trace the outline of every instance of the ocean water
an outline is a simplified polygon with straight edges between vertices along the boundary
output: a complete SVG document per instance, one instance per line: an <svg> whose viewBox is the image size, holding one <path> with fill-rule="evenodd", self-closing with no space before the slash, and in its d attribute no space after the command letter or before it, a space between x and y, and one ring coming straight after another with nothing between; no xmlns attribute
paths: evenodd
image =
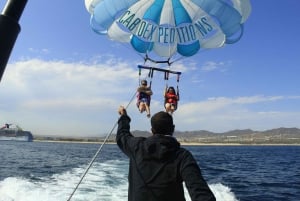
<svg viewBox="0 0 300 201"><path fill-rule="evenodd" d="M193 153L201 168L204 176L218 201L300 201L300 146L184 146ZM0 201L65 201L69 198L99 147L101 144L82 144L78 143L20 142L0 141ZM127 201L127 185L128 161L124 154L120 152L116 145L105 144L102 150L75 192L71 200L78 201ZM190 201L187 191L185 200Z"/></svg>

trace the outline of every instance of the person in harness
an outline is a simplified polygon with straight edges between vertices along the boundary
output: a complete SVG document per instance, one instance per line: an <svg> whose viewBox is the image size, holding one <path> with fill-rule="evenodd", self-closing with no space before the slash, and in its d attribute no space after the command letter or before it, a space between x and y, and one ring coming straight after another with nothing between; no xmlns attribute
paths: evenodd
<svg viewBox="0 0 300 201"><path fill-rule="evenodd" d="M165 108L167 113L172 114L173 114L173 113L177 108L178 103L179 99L179 95L178 91L176 92L174 88L175 87L169 86L171 87L166 86L164 93L165 103Z"/></svg>
<svg viewBox="0 0 300 201"><path fill-rule="evenodd" d="M142 80L140 85L137 90L138 93L137 98L137 106L140 112L143 113L145 110L147 114L148 119L151 116L150 111L150 106L151 96L153 93L150 86L149 88L147 85L147 80Z"/></svg>

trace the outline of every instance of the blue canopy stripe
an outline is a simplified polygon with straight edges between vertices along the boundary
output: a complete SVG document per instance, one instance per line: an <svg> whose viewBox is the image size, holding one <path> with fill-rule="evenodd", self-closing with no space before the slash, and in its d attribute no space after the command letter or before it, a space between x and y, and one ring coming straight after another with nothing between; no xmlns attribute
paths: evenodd
<svg viewBox="0 0 300 201"><path fill-rule="evenodd" d="M93 30L100 35L107 35L113 40L130 44L135 51L142 54L152 54L158 57L163 57L170 58L177 55L188 57L195 55L202 49L209 48L218 48L226 44L233 44L240 40L244 32L243 24L249 16L251 11L251 7L250 0L85 0L85 4L88 11L91 15L90 23Z"/></svg>

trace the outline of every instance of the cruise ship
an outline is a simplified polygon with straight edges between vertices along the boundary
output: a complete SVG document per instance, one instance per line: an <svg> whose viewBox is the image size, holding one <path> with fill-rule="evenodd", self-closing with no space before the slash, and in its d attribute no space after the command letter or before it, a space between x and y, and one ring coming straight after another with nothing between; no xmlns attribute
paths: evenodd
<svg viewBox="0 0 300 201"><path fill-rule="evenodd" d="M13 124L5 124L4 126L0 128L0 141L23 141L32 142L33 140L33 136L31 132L29 131L25 131L17 125Z"/></svg>

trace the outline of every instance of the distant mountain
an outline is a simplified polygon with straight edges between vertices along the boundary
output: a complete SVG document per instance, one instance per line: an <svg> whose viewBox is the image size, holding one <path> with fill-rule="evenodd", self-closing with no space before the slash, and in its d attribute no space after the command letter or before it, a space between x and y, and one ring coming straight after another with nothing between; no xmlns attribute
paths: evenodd
<svg viewBox="0 0 300 201"><path fill-rule="evenodd" d="M276 143L274 144L284 143L289 144L300 143L300 129L296 128L277 128L269 130L261 131L255 131L250 129L238 130L234 130L221 133L216 133L204 130L194 131L183 131L185 132L178 131L174 131L174 135L178 140L182 142L209 143L245 143L249 144L258 143ZM132 132L134 136L140 136L147 137L152 136L150 132L136 130Z"/></svg>
<svg viewBox="0 0 300 201"><path fill-rule="evenodd" d="M290 137L300 137L300 129L296 128L278 128L269 130L261 131L255 131L250 129L238 130L234 130L221 133L216 133L204 130L192 131L176 131L174 132L174 136L179 137L183 137L187 138L192 137L192 138L199 137L212 137L217 135L220 136L254 136L273 136L282 135ZM134 130L136 131L132 131L133 135L146 137L151 136L151 132L144 131Z"/></svg>
<svg viewBox="0 0 300 201"><path fill-rule="evenodd" d="M214 143L221 144L232 144L230 143L239 144L300 144L300 129L296 128L278 128L262 131L255 131L250 129L238 130L234 130L226 132L220 133L216 133L204 130L192 131L175 131L174 136L182 143L193 143L210 144ZM34 140L62 141L85 142L104 142L105 137L64 137L54 136L50 137L42 136L35 136ZM137 137L148 137L152 135L150 132L146 131L134 130L136 131L132 131L132 134ZM115 143L115 134L111 134L107 142Z"/></svg>

